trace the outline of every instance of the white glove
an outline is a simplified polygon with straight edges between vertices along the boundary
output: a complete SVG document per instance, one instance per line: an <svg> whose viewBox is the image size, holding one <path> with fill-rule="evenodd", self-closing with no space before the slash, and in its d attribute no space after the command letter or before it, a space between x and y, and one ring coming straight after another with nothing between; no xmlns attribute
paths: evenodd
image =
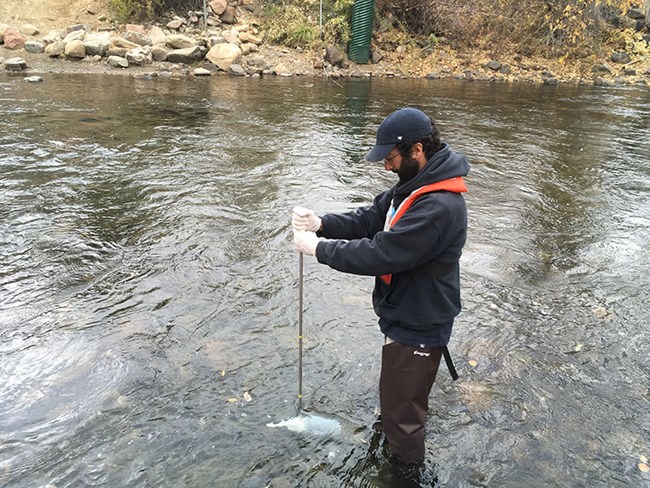
<svg viewBox="0 0 650 488"><path fill-rule="evenodd" d="M316 235L314 232L306 231L294 231L294 244L297 251L307 255L311 255L314 256L316 252L316 248L320 239Z"/></svg>
<svg viewBox="0 0 650 488"><path fill-rule="evenodd" d="M316 216L313 210L298 206L293 208L292 220L292 224L294 231L307 231L316 232L321 229L322 222L320 218Z"/></svg>

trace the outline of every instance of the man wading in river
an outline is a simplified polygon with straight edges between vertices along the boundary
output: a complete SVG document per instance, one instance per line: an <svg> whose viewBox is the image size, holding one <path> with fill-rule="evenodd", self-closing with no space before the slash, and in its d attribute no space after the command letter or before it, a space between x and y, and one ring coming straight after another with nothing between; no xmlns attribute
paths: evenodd
<svg viewBox="0 0 650 488"><path fill-rule="evenodd" d="M465 157L440 141L440 136L433 120L415 108L402 108L389 115L379 126L375 146L364 157L369 162L383 161L385 170L398 174L400 180L394 187L376 196L371 206L359 208L352 212L317 217L312 210L296 206L292 218L296 249L339 271L376 277L372 303L379 318L379 326L385 337L380 378L380 401L383 429L393 458L402 463L418 463L424 460L425 419L428 409L428 399L443 353L448 360L447 346L455 317L461 310L459 262L467 231L467 209L462 193L467 190L462 178L469 173L469 165ZM455 374L449 359L450 371Z"/></svg>

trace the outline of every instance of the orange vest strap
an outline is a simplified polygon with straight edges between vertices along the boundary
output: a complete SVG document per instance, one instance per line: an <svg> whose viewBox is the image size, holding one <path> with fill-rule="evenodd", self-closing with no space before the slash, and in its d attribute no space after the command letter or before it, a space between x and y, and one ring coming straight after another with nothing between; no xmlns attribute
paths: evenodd
<svg viewBox="0 0 650 488"><path fill-rule="evenodd" d="M399 207L396 213L390 222L390 228L394 225L410 207L414 203L416 199L425 194L437 191L447 191L457 193L467 192L468 190L463 178L461 177L456 177L423 186L412 192L402 203ZM392 278L392 274L387 274L379 276L386 284L390 284Z"/></svg>

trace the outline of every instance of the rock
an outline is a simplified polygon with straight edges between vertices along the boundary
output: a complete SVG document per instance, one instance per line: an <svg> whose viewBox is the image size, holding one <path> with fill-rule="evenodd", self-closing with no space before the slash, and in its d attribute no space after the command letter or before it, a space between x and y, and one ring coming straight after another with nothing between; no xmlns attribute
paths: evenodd
<svg viewBox="0 0 650 488"><path fill-rule="evenodd" d="M193 75L196 76L211 76L212 72L210 70L203 68L197 68L193 71Z"/></svg>
<svg viewBox="0 0 650 488"><path fill-rule="evenodd" d="M86 31L84 30L76 30L69 33L64 37L63 42L66 44L70 42L80 40L78 41L83 41L86 35Z"/></svg>
<svg viewBox="0 0 650 488"><path fill-rule="evenodd" d="M261 45L263 41L263 37L258 35L255 35L249 32L243 32L239 34L239 40L243 43L251 43L257 45Z"/></svg>
<svg viewBox="0 0 650 488"><path fill-rule="evenodd" d="M85 57L86 55L84 44L82 40L74 40L67 43L66 42L64 52L65 56L69 58L74 58L81 59Z"/></svg>
<svg viewBox="0 0 650 488"><path fill-rule="evenodd" d="M378 51L377 50L373 50L371 53L371 63L373 64L377 64L383 59L384 55Z"/></svg>
<svg viewBox="0 0 650 488"><path fill-rule="evenodd" d="M133 78L138 80L142 80L151 81L157 78L158 74L154 72L149 72L151 73L137 73L133 75Z"/></svg>
<svg viewBox="0 0 650 488"><path fill-rule="evenodd" d="M630 68L626 68L623 70L623 74L626 76L635 76L637 75L637 71L634 69Z"/></svg>
<svg viewBox="0 0 650 488"><path fill-rule="evenodd" d="M178 30L183 24L183 22L179 20L174 20L172 21L171 21L166 25L168 29L173 30Z"/></svg>
<svg viewBox="0 0 650 488"><path fill-rule="evenodd" d="M231 64L239 64L242 57L241 49L237 46L232 44L217 44L208 51L206 58L222 70L227 71Z"/></svg>
<svg viewBox="0 0 650 488"><path fill-rule="evenodd" d="M335 45L330 44L326 48L325 56L324 57L325 61L333 66L340 66L344 64L345 58L339 49Z"/></svg>
<svg viewBox="0 0 650 488"><path fill-rule="evenodd" d="M30 83L39 83L43 81L43 78L39 76L32 76L24 78L24 81Z"/></svg>
<svg viewBox="0 0 650 488"><path fill-rule="evenodd" d="M614 82L605 79L601 77L596 77L594 80L594 85L599 86L607 87L611 87L614 86Z"/></svg>
<svg viewBox="0 0 650 488"><path fill-rule="evenodd" d="M159 62L163 62L167 60L167 50L162 47L158 46L155 46L151 48L151 52L152 58L153 60Z"/></svg>
<svg viewBox="0 0 650 488"><path fill-rule="evenodd" d="M45 45L42 43L35 41L26 41L24 45L25 52L26 51L32 53L43 53L45 50Z"/></svg>
<svg viewBox="0 0 650 488"><path fill-rule="evenodd" d="M543 83L546 85L550 85L554 86L558 84L558 79L553 77L543 78Z"/></svg>
<svg viewBox="0 0 650 488"><path fill-rule="evenodd" d="M76 31L86 30L85 26L82 24L76 24L69 26L66 29L68 34L69 33Z"/></svg>
<svg viewBox="0 0 650 488"><path fill-rule="evenodd" d="M485 67L486 67L494 71L499 70L501 67L502 66L500 62L493 60L492 60L487 63L486 63Z"/></svg>
<svg viewBox="0 0 650 488"><path fill-rule="evenodd" d="M115 56L125 58L127 53L130 49L118 47L109 47L105 55L108 57L113 56Z"/></svg>
<svg viewBox="0 0 650 488"><path fill-rule="evenodd" d="M436 72L431 72L426 75L427 80L428 79L440 79L440 75Z"/></svg>
<svg viewBox="0 0 650 488"><path fill-rule="evenodd" d="M125 58L117 56L109 56L107 60L107 63L111 66L118 68L128 68L129 64L127 60Z"/></svg>
<svg viewBox="0 0 650 488"><path fill-rule="evenodd" d="M109 48L111 42L110 38L110 34L106 33L91 33L86 35L83 42L87 56L88 55L94 56L95 55L104 56L107 52Z"/></svg>
<svg viewBox="0 0 650 488"><path fill-rule="evenodd" d="M203 54L199 46L187 47L189 48L179 49L173 50L167 53L167 61L177 63L190 64L202 58Z"/></svg>
<svg viewBox="0 0 650 488"><path fill-rule="evenodd" d="M180 34L175 34L167 37L166 41L166 45L173 49L183 49L195 46L197 45L197 41L188 36Z"/></svg>
<svg viewBox="0 0 650 488"><path fill-rule="evenodd" d="M512 69L509 65L503 64L502 64L499 69L499 72L505 75L509 75L512 73Z"/></svg>
<svg viewBox="0 0 650 488"><path fill-rule="evenodd" d="M239 37L239 32L233 29L228 31L223 32L223 36L226 41L227 42L231 44L241 45L241 41Z"/></svg>
<svg viewBox="0 0 650 488"><path fill-rule="evenodd" d="M152 45L164 45L166 42L166 36L162 29L157 26L153 26L148 32L148 37L151 39Z"/></svg>
<svg viewBox="0 0 650 488"><path fill-rule="evenodd" d="M125 56L127 61L128 61L129 65L144 66L152 63L152 56L149 48L144 46L142 47L136 48L128 51Z"/></svg>
<svg viewBox="0 0 650 488"><path fill-rule="evenodd" d="M251 71L261 73L265 71L270 70L271 66L268 63L262 56L257 55L253 55L246 58L245 63L248 69L249 75Z"/></svg>
<svg viewBox="0 0 650 488"><path fill-rule="evenodd" d="M229 73L238 76L244 76L247 74L246 72L242 66L238 64L231 64L229 68Z"/></svg>
<svg viewBox="0 0 650 488"><path fill-rule="evenodd" d="M126 33L133 32L143 35L147 36L147 31L145 27L143 25L137 24L132 24L128 23L130 24L126 24L125 29Z"/></svg>
<svg viewBox="0 0 650 488"><path fill-rule="evenodd" d="M27 62L22 58L18 57L14 57L6 60L4 64L6 70L11 71L21 71L27 68Z"/></svg>
<svg viewBox="0 0 650 488"><path fill-rule="evenodd" d="M627 16L632 19L638 20L639 19L645 19L645 12L642 10L638 8L632 8L627 12Z"/></svg>
<svg viewBox="0 0 650 488"><path fill-rule="evenodd" d="M273 69L273 71L276 75L281 76L291 76L291 73L289 69L282 63L278 63Z"/></svg>
<svg viewBox="0 0 650 488"><path fill-rule="evenodd" d="M45 53L50 57L58 57L63 55L65 50L65 45L62 41L58 41L53 43L46 46L45 49Z"/></svg>
<svg viewBox="0 0 650 488"><path fill-rule="evenodd" d="M234 24L237 22L236 13L236 9L233 7L228 6L224 12L220 15L220 19L223 23L228 24Z"/></svg>
<svg viewBox="0 0 650 488"><path fill-rule="evenodd" d="M217 16L221 16L226 10L228 6L227 0L210 0L209 5L212 10Z"/></svg>
<svg viewBox="0 0 650 488"><path fill-rule="evenodd" d="M120 48L125 48L128 50L133 49L139 47L139 45L118 36L111 38L111 48L115 47Z"/></svg>
<svg viewBox="0 0 650 488"><path fill-rule="evenodd" d="M404 57L407 51L407 50L406 46L401 45L397 47L395 51L397 55L398 55L400 59Z"/></svg>
<svg viewBox="0 0 650 488"><path fill-rule="evenodd" d="M138 30L133 30L131 31L127 31L124 35L124 39L129 41L140 46L148 46L152 45L152 41L147 34Z"/></svg>
<svg viewBox="0 0 650 488"><path fill-rule="evenodd" d="M21 33L27 36L34 36L38 34L39 34L39 32L38 28L31 24L24 24L19 29Z"/></svg>
<svg viewBox="0 0 650 488"><path fill-rule="evenodd" d="M629 55L625 52L616 52L611 55L611 60L616 63L622 64L626 64L632 61Z"/></svg>
<svg viewBox="0 0 650 488"><path fill-rule="evenodd" d="M26 41L25 36L18 32L12 29L7 29L4 33L3 40L4 38L4 48L12 50L22 49Z"/></svg>
<svg viewBox="0 0 650 488"><path fill-rule="evenodd" d="M60 32L56 30L52 30L46 35L42 39L45 44L48 45L52 44L56 42L62 41L63 37L60 33Z"/></svg>
<svg viewBox="0 0 650 488"><path fill-rule="evenodd" d="M605 64L599 63L592 67L592 72L597 74L599 73L603 73L610 74L612 73L611 69Z"/></svg>

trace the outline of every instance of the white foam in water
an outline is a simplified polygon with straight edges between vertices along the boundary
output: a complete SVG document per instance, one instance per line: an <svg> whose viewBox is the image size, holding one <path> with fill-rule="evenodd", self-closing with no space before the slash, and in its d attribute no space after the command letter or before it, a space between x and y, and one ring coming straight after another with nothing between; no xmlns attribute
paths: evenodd
<svg viewBox="0 0 650 488"><path fill-rule="evenodd" d="M324 418L322 417L301 414L295 417L275 423L269 423L265 426L273 428L278 427L285 427L289 430L300 433L305 432L318 435L337 435L341 433L341 426L339 422L333 419Z"/></svg>

